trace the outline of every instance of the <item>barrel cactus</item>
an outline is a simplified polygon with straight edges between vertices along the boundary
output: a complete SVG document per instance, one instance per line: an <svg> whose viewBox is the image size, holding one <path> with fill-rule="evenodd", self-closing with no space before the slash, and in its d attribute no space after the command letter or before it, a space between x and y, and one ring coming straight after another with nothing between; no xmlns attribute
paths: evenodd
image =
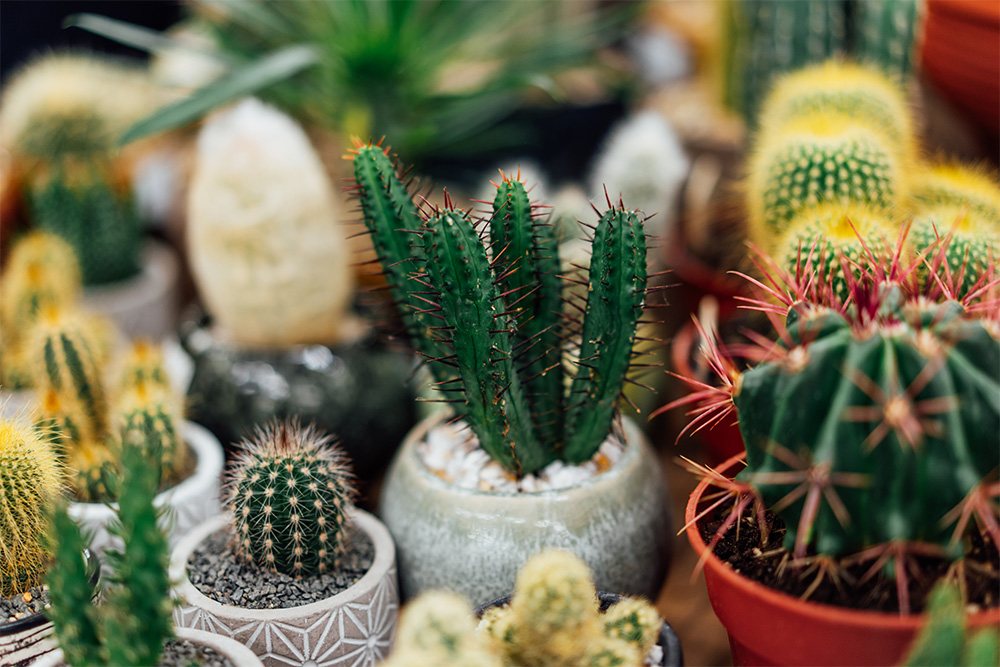
<svg viewBox="0 0 1000 667"><path fill-rule="evenodd" d="M44 541L46 529L47 513L59 494L63 481L63 468L46 441L31 426L15 420L1 419L0 424L0 538L0 596L6 597L25 592L32 587L40 584L49 553Z"/></svg>
<svg viewBox="0 0 1000 667"><path fill-rule="evenodd" d="M358 142L353 158L358 201L392 293L400 308L412 342L434 372L435 387L469 424L485 451L517 476L531 473L557 458L575 463L590 459L609 434L620 394L635 357L633 347L646 293L646 242L642 218L621 203L611 203L594 228L585 302L572 304L573 315L561 316L564 283L553 228L543 221L519 179L505 176L498 184L491 217L479 221L447 200L444 207L418 210L386 148ZM569 341L577 342L580 348L569 355ZM562 364L564 356L574 356L575 364Z"/></svg>
<svg viewBox="0 0 1000 667"><path fill-rule="evenodd" d="M295 576L311 576L335 570L347 545L348 511L355 493L343 456L333 444L330 437L292 422L277 422L258 430L254 437L242 443L242 450L228 473L226 506L232 513L236 552L241 559L268 569Z"/></svg>

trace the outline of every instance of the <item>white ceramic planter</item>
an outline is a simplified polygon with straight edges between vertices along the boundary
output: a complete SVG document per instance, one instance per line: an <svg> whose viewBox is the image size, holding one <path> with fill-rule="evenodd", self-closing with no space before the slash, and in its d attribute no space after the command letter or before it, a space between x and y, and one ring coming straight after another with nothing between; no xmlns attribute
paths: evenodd
<svg viewBox="0 0 1000 667"><path fill-rule="evenodd" d="M459 592L478 606L512 591L517 574L529 557L547 548L567 549L582 558L594 572L596 588L632 595L642 595L655 600L668 570L673 542L667 487L658 459L637 426L625 419L626 448L620 460L609 470L583 483L553 491L504 493L464 489L442 480L425 468L416 447L439 417L423 421L408 435L387 474L379 504L379 514L395 540L398 552L401 593L405 601L428 589L445 588Z"/></svg>
<svg viewBox="0 0 1000 667"><path fill-rule="evenodd" d="M117 283L85 288L81 303L85 309L110 318L127 338L141 337L159 341L175 330L179 300L179 264L174 252L170 247L160 242L151 241L145 246L141 272L131 279Z"/></svg>
<svg viewBox="0 0 1000 667"><path fill-rule="evenodd" d="M181 602L174 612L175 624L180 627L192 627L227 636L249 647L267 667L289 666L316 667L327 665L366 667L374 665L386 657L395 634L399 607L395 549L388 531L374 516L356 508L351 515L354 524L368 535L375 548L374 562L368 572L351 588L330 598L302 606L282 609L247 609L219 603L200 593L187 576L187 559L202 540L231 523L231 515L220 514L200 525L181 541L171 554L170 579L179 582L175 590Z"/></svg>
<svg viewBox="0 0 1000 667"><path fill-rule="evenodd" d="M177 485L158 494L154 500L155 506L168 508L161 519L161 524L169 538L171 546L175 544L194 527L220 511L220 479L224 465L224 455L220 443L209 431L194 423L185 421L183 425L183 437L191 447L197 459L196 467L192 475ZM116 517L114 509L103 503L71 503L68 514L85 530L92 534L91 550L100 555L113 543L106 526Z"/></svg>
<svg viewBox="0 0 1000 667"><path fill-rule="evenodd" d="M228 658L234 667L262 667L262 662L251 650L241 644L226 637L193 629L176 627L175 632L177 638L208 646L214 649ZM56 649L33 663L33 667L61 667L65 665L62 649Z"/></svg>

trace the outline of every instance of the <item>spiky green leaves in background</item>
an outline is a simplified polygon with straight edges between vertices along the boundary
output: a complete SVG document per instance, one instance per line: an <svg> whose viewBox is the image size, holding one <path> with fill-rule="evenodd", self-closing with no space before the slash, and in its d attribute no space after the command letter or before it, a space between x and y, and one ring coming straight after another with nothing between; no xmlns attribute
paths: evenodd
<svg viewBox="0 0 1000 667"><path fill-rule="evenodd" d="M406 200L406 191L384 148L360 144L354 154L356 185L361 210L398 304L412 315L406 320L418 350L431 359L437 386L465 417L488 454L517 475L530 474L556 457L578 463L592 457L611 430L617 402L633 358L633 346L646 292L646 249L642 220L620 202L601 217L594 232L586 304L571 304L583 316L565 318L561 301L564 283L552 228L535 216L523 184L506 176L497 187L491 218L481 221L482 234L471 216L446 202L445 208L427 211L421 229L413 233L415 207ZM567 370L564 357L575 356L575 371ZM482 239L489 227L489 257Z"/></svg>
<svg viewBox="0 0 1000 667"><path fill-rule="evenodd" d="M319 434L314 428L286 422L275 422L257 431L254 437L241 443L242 449L228 473L226 507L232 514L236 550L241 559L269 570L296 576L310 576L335 570L347 544L348 510L355 494L342 453L333 445L330 437Z"/></svg>

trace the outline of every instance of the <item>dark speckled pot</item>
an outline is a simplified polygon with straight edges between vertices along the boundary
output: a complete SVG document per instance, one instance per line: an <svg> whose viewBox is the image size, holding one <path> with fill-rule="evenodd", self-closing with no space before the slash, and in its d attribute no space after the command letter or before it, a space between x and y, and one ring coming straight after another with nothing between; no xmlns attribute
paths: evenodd
<svg viewBox="0 0 1000 667"><path fill-rule="evenodd" d="M597 588L655 599L666 575L671 557L672 533L666 482L658 460L637 426L625 420L627 447L623 456L610 470L585 483L554 491L526 493L500 493L461 489L428 472L415 448L441 416L422 421L408 436L389 469L380 499L379 514L396 541L402 597L411 598L428 589L445 588L465 594L476 606L513 590L516 575L529 557L547 548L563 548L580 556L593 571Z"/></svg>

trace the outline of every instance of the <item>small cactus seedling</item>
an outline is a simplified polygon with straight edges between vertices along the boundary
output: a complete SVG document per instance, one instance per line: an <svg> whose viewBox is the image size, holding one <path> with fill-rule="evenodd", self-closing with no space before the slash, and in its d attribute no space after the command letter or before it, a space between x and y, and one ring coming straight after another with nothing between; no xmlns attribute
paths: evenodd
<svg viewBox="0 0 1000 667"><path fill-rule="evenodd" d="M124 542L123 550L105 552L111 571L104 604L98 607L91 604L92 589L82 556L88 543L64 507L54 514L50 536L54 545L55 559L47 578L51 593L50 618L54 623L55 635L68 663L74 667L116 665L155 665L162 651L164 642L173 635L167 566L169 549L166 537L157 524L158 510L153 506L157 490L156 468L147 464L146 451L150 448L125 444L122 453L122 473L117 513L118 520L110 530Z"/></svg>
<svg viewBox="0 0 1000 667"><path fill-rule="evenodd" d="M508 605L488 608L484 613L476 631L468 604L453 594L433 591L419 597L403 611L395 649L385 666L436 665L441 667L492 666L521 667L640 667L658 638L662 623L656 611L647 601L626 597L611 606L602 614L590 571L578 557L563 551L548 551L532 556L518 575L515 591Z"/></svg>
<svg viewBox="0 0 1000 667"><path fill-rule="evenodd" d="M577 463L590 459L610 432L619 396L636 355L633 346L646 292L646 249L642 218L619 202L602 215L594 230L585 304L572 302L573 316L563 314L564 283L553 226L540 221L521 181L505 176L497 186L490 218L478 221L446 199L445 207L418 210L386 148L358 142L353 157L357 193L362 214L416 350L428 359L439 391L448 393L457 413L467 420L485 452L517 475L529 474L557 458ZM575 364L563 363L569 355L566 341L576 341Z"/></svg>
<svg viewBox="0 0 1000 667"><path fill-rule="evenodd" d="M310 576L335 570L346 545L348 513L354 494L342 452L332 445L330 436L321 435L313 427L302 427L295 423L276 422L258 431L253 438L242 443L242 450L230 470L227 483L227 508L232 512L236 553L244 560L270 570L296 576Z"/></svg>
<svg viewBox="0 0 1000 667"><path fill-rule="evenodd" d="M1000 663L1000 629L987 627L971 633L966 626L966 615L960 590L953 582L943 581L936 585L931 593L927 611L928 621L913 643L906 658L902 664L906 667L933 667L937 665L954 665L958 667L991 667Z"/></svg>
<svg viewBox="0 0 1000 667"><path fill-rule="evenodd" d="M32 428L14 420L2 419L0 423L0 596L6 597L21 593L40 583L48 556L44 541L47 512L61 490L63 469L46 441Z"/></svg>
<svg viewBox="0 0 1000 667"><path fill-rule="evenodd" d="M771 287L752 306L770 314L779 326L779 339L759 350L761 362L740 374L714 344L708 353L723 385L714 389L697 382L700 391L665 407L703 403L693 424L698 428L735 410L746 449L746 468L736 477L747 493L777 513L787 526L784 545L798 562L813 553L834 559L874 560L879 566L890 561L900 611L910 611L909 562L917 553L954 561L978 523L985 541L1000 544L997 507L988 499L1000 490L991 479L1000 464L1000 315L995 268L978 294L957 298L954 287L941 283L921 287L918 275L925 258L907 262L903 234L888 260L869 255L863 259L844 299L829 281L813 272L792 276L766 257L759 263ZM873 566L865 582L880 569Z"/></svg>

